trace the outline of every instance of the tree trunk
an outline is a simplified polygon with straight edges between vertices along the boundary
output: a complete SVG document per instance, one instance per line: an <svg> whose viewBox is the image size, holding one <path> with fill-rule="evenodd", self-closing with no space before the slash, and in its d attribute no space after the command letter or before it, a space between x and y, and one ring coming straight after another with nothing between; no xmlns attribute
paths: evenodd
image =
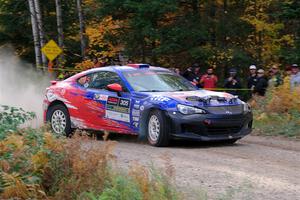
<svg viewBox="0 0 300 200"><path fill-rule="evenodd" d="M43 26L41 11L40 6L40 1L38 0L34 0L34 4L36 13L37 25L38 25L39 35L41 49L45 44L45 36ZM43 53L42 56L42 61L44 69L47 67L47 60L45 55Z"/></svg>
<svg viewBox="0 0 300 200"><path fill-rule="evenodd" d="M81 47L81 55L83 59L85 56L86 43L85 28L83 13L82 6L82 0L77 0L77 7L79 20L80 26L80 31Z"/></svg>
<svg viewBox="0 0 300 200"><path fill-rule="evenodd" d="M62 19L62 15L61 0L55 0L56 6L57 25L58 35L58 43L61 48L64 49L63 31ZM62 54L60 57L59 55L58 63L56 64L61 65L59 64L64 63L64 57Z"/></svg>
<svg viewBox="0 0 300 200"><path fill-rule="evenodd" d="M39 41L39 35L37 21L36 13L35 9L34 2L33 0L28 0L30 12L32 28L33 37L34 43L35 52L36 68L41 67L42 63L41 58L41 47Z"/></svg>

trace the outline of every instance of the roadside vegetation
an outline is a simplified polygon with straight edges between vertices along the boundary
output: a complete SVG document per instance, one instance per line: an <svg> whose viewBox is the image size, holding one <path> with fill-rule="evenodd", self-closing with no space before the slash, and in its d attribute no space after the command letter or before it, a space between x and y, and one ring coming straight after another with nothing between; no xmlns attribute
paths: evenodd
<svg viewBox="0 0 300 200"><path fill-rule="evenodd" d="M179 194L173 186L171 179L166 177L172 177L172 167L167 165L165 173L159 172L152 168L149 169L136 163L131 166L127 172L119 169L112 152L116 143L108 141L101 145L82 132L78 132L70 139L58 137L47 131L47 128L33 129L29 128L21 129L19 125L33 118L35 114L26 112L21 109L6 107L1 107L0 120L0 199L84 199L101 200L118 199L122 200L157 199L180 199Z"/></svg>
<svg viewBox="0 0 300 200"><path fill-rule="evenodd" d="M300 91L300 87L291 90L289 82L288 82L278 87L270 89L266 97L262 98L257 97L253 99L251 103L253 107L254 113L254 123L255 133L262 135L279 135L300 139L300 101L299 97Z"/></svg>

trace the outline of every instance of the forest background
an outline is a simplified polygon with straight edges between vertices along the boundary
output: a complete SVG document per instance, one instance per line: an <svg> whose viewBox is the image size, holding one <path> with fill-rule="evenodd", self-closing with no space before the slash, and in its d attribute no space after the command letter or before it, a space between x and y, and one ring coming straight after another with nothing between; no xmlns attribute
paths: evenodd
<svg viewBox="0 0 300 200"><path fill-rule="evenodd" d="M183 70L195 63L199 63L203 70L209 66L216 66L217 74L222 78L227 75L228 70L233 67L237 68L242 77L247 76L249 65L254 64L265 69L274 64L279 64L283 69L287 64L300 63L300 2L296 0L161 0L59 0L52 1L39 0L0 0L0 44L12 44L18 56L38 66L47 68L48 62L39 50L51 39L55 40L63 50L63 54L55 62L58 68L78 68L83 69L91 67L93 58L97 57L100 61L108 65L129 59L134 62L149 63L153 65L168 67L177 67Z"/></svg>

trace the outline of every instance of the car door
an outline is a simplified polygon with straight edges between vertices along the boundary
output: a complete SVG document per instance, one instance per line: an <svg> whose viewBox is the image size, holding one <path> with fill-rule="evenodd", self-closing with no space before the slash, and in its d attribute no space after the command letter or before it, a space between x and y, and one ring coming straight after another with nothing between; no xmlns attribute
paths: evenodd
<svg viewBox="0 0 300 200"><path fill-rule="evenodd" d="M98 130L111 130L111 131L124 133L131 132L130 121L130 111L131 101L129 97L130 96L127 89L120 78L116 73L109 71L99 71L91 74L89 83L86 87L86 94L84 100L85 110L88 114L88 119L84 119L88 122L90 128ZM107 90L107 85L111 84L116 83L122 85L123 91L119 94L115 92Z"/></svg>

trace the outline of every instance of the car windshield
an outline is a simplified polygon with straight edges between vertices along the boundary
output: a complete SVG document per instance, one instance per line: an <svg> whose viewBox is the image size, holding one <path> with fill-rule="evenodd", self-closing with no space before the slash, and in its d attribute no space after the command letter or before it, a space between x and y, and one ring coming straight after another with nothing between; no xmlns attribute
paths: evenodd
<svg viewBox="0 0 300 200"><path fill-rule="evenodd" d="M188 81L182 77L173 73L166 71L141 71L137 72L123 72L123 74L129 83L135 91L144 92L161 92L182 91L190 91L197 90L195 86L194 86Z"/></svg>

